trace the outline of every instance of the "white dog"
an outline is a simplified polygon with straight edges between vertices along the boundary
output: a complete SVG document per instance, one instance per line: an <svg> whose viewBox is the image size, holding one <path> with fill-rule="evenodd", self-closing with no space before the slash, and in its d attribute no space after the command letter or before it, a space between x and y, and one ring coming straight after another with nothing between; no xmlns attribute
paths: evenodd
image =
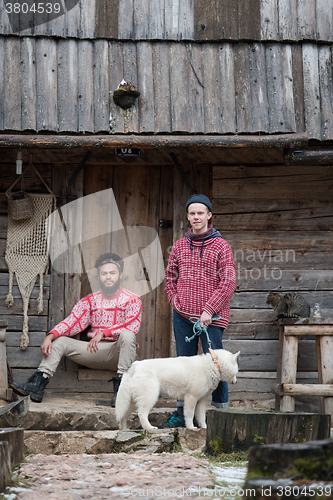
<svg viewBox="0 0 333 500"><path fill-rule="evenodd" d="M186 428L195 429L193 422L194 414L200 427L206 428L205 415L205 405L207 397L218 385L221 380L236 384L236 376L238 372L238 366L237 362L240 352L234 354L222 349L214 351L221 374L210 353L190 357L160 358L143 360L134 362L127 372L123 375L117 396L115 408L117 421L121 430L127 429L127 418L136 406L142 428L147 431L157 428L152 426L148 420L148 415L160 395L166 396L180 400L184 400L184 415Z"/></svg>

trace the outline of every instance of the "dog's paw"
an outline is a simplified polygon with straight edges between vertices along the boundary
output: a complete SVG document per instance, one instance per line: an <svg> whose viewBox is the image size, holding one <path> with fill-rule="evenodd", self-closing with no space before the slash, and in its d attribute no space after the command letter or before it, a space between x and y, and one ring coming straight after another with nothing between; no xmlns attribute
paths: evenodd
<svg viewBox="0 0 333 500"><path fill-rule="evenodd" d="M158 430L158 427L154 426L151 426L143 429L148 432L151 431Z"/></svg>

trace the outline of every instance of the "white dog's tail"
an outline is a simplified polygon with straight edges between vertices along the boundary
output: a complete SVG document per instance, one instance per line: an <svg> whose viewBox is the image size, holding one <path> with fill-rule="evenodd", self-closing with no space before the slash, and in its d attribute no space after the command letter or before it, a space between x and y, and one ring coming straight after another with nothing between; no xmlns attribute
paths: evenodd
<svg viewBox="0 0 333 500"><path fill-rule="evenodd" d="M126 418L130 410L132 403L131 395L131 391L129 385L129 383L131 376L127 371L122 377L122 378L117 395L115 407L115 411L117 423L120 424L123 419Z"/></svg>

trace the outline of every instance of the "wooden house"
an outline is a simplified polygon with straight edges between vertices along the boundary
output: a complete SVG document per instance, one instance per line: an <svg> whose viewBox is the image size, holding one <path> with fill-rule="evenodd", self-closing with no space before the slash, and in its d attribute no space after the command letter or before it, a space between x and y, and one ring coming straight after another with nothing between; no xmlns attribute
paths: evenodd
<svg viewBox="0 0 333 500"><path fill-rule="evenodd" d="M37 282L31 297L29 312L30 346L23 352L19 347L22 324L22 303L15 285L15 306L9 310L5 305L9 274L4 258L7 233L7 201L3 194L14 181L17 152L21 149L24 167L30 158L57 198L59 207L78 198L112 187L124 226L148 226L157 230L166 266L171 244L183 235L187 226L184 205L189 195L198 191L212 197L214 225L231 245L236 261L237 289L232 299L230 324L224 335L224 346L232 351L241 350L239 382L230 389L230 399L254 400L274 398L270 388L276 377L278 328L274 311L265 303L268 291L300 291L312 306L319 301L324 317L332 316L333 272L332 268L333 192L333 87L332 82L333 0L61 0L61 16L52 11L42 19L37 12L6 13L5 0L0 1L0 315L8 321L7 352L16 380L23 381L40 364L39 346L46 332L69 313L76 301L90 291L85 274L61 273L51 268L43 284L44 313L36 315ZM143 321L139 336L138 358L169 356L172 352L171 313L162 284L143 296ZM91 393L110 391L106 380L93 381L90 373L65 360L47 389L54 392ZM299 366L302 380L316 380L315 340L305 340L300 343ZM125 111L113 102L112 93L123 79L132 81L141 94L133 107ZM39 179L29 170L24 186L27 191L45 191ZM140 156L116 156L116 149L140 149ZM95 220L103 224L103 210Z"/></svg>

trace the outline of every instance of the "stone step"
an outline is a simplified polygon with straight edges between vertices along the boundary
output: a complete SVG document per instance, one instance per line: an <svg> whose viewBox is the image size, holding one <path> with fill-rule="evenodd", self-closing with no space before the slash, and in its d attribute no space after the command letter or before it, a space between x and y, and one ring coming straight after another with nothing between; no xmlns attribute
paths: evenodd
<svg viewBox="0 0 333 500"><path fill-rule="evenodd" d="M197 430L183 429L159 429L147 433L142 430L120 431L54 431L28 430L24 431L24 453L38 453L47 455L56 454L80 454L85 453L90 454L126 452L131 453L136 452L153 453L170 452L181 447L183 451L201 451L204 449L206 440L206 429Z"/></svg>
<svg viewBox="0 0 333 500"><path fill-rule="evenodd" d="M30 402L29 410L27 414L18 424L26 430L65 431L103 431L118 430L118 427L115 416L115 409L108 406L104 406L96 405L96 400L89 400L58 398L46 398L40 403L36 403ZM170 417L175 407L160 406L152 409L149 416L150 421L153 426L161 427ZM140 423L136 413L133 413L128 420L129 429L140 429ZM7 425L0 417L0 427Z"/></svg>

